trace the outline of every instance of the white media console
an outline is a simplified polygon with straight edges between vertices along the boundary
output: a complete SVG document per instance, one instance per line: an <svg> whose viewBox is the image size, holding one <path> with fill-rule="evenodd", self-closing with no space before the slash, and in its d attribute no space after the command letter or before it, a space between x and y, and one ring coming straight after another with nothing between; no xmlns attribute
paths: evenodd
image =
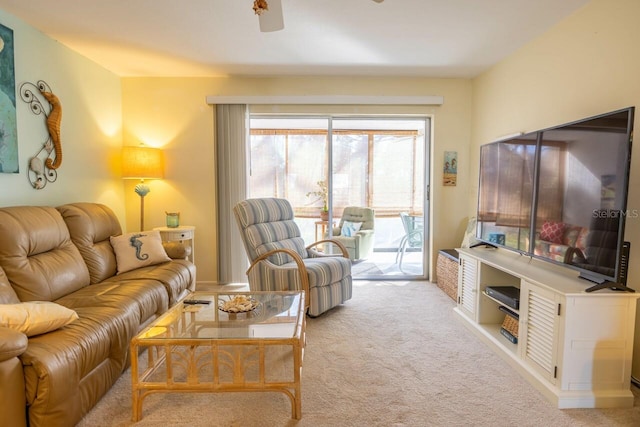
<svg viewBox="0 0 640 427"><path fill-rule="evenodd" d="M636 301L640 293L605 290L588 293L584 291L593 284L578 278L575 271L501 249L479 247L471 249L459 249L458 302L455 311L464 323L552 402L560 408L632 407L634 398L630 386L636 307ZM499 332L506 314L498 308L502 303L485 294L486 286L514 286L520 289L520 298L518 330L518 342L513 344Z"/></svg>

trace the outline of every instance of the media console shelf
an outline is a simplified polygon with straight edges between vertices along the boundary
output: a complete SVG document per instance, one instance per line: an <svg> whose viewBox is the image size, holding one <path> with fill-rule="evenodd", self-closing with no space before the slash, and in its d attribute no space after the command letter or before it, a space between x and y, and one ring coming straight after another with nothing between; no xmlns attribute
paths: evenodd
<svg viewBox="0 0 640 427"><path fill-rule="evenodd" d="M500 249L478 247L473 249L459 249L458 299L455 311L466 326L477 335L559 408L632 407L634 398L630 386L635 318L636 300L640 294L608 290L586 293L590 283L577 277L578 272ZM506 314L499 309L501 302L485 294L486 286L514 286L520 289L520 298L517 345L512 343L499 332Z"/></svg>

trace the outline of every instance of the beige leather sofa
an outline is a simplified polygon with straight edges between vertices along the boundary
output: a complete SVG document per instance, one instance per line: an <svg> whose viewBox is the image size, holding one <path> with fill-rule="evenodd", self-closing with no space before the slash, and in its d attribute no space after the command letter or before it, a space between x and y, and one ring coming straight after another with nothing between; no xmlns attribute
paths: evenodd
<svg viewBox="0 0 640 427"><path fill-rule="evenodd" d="M0 312L14 306L23 307L35 301L47 301L72 310L77 314L77 318L61 328L29 337L13 328L0 326L0 425L16 426L74 426L99 401L129 365L129 343L132 337L195 287L195 266L184 258L175 259L117 274L116 256L110 242L110 236L122 235L121 227L112 211L107 206L91 203L74 203L55 208L30 206L0 208Z"/></svg>

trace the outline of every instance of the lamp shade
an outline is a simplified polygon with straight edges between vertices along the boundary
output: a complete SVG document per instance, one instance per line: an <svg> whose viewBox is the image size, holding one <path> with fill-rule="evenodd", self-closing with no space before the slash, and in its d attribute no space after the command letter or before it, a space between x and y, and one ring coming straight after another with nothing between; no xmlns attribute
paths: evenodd
<svg viewBox="0 0 640 427"><path fill-rule="evenodd" d="M160 149L142 146L125 146L122 151L122 178L129 179L163 179L163 155Z"/></svg>

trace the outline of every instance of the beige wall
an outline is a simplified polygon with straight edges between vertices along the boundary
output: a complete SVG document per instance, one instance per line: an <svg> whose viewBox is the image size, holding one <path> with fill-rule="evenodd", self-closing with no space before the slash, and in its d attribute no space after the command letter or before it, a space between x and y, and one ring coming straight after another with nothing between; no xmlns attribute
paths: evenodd
<svg viewBox="0 0 640 427"><path fill-rule="evenodd" d="M640 106L640 57L637 53L640 42L640 26L636 23L640 12L640 3L636 0L595 0L525 47L474 80L473 85L472 141L471 152L473 170L471 174L477 176L479 146L503 135L521 131L527 132L630 106ZM640 291L640 218L628 218L624 239L632 243L629 277L629 285ZM640 150L635 149L632 156L628 210L640 210ZM634 375L640 378L640 338L636 338ZM474 212L477 183L471 181L468 212ZM640 129L640 110L636 110L635 129Z"/></svg>
<svg viewBox="0 0 640 427"><path fill-rule="evenodd" d="M226 78L120 78L48 37L11 15L0 10L0 23L13 29L16 46L16 84L45 80L61 100L63 112L62 126L63 160L56 182L50 183L42 190L33 189L28 180L28 161L41 147L46 137L43 117L34 115L25 103L18 99L17 110L20 169L19 174L0 174L0 206L21 205L57 205L78 201L101 202L113 208L126 231L138 230L140 200L133 190L136 182L120 180L120 145L135 145L141 142L164 149L166 159L165 179L147 182L152 191L145 199L145 228L164 225L164 211L181 211L181 223L196 225L196 263L198 267L198 281L213 281L217 278L215 214L216 206L214 197L215 179L213 139L214 130L213 107L206 104L206 95L440 95L445 98L443 106L392 106L382 109L374 107L337 106L334 112L354 114L418 114L433 117L432 159L436 166L432 172L431 224L433 241L430 249L434 260L438 249L459 246L467 215L465 208L468 197L468 160L465 156L470 139L471 80L453 79L340 77ZM444 151L459 151L459 186L446 188L441 185L441 165ZM297 107L293 110L286 106L273 106L270 111L283 112L319 112L328 110L311 106Z"/></svg>
<svg viewBox="0 0 640 427"><path fill-rule="evenodd" d="M0 23L13 30L15 45L16 108L20 171L16 174L0 174L0 206L23 205L57 205L78 201L90 201L103 203L113 208L117 215L124 221L123 185L120 179L118 158L121 144L121 95L120 78L41 33L0 9ZM44 123L45 117L31 113L28 104L21 100L19 94L20 85L25 82L35 83L43 79L62 103L61 135L63 158L56 182L48 183L44 189L37 190L32 187L27 177L29 159L37 154L47 138L47 131Z"/></svg>
<svg viewBox="0 0 640 427"><path fill-rule="evenodd" d="M445 97L443 106L391 106L387 107L363 106L335 106L333 112L349 114L417 114L433 116L433 136L432 155L436 166L432 172L432 188L431 221L433 241L432 254L439 249L459 246L466 223L466 205L468 198L469 165L467 156L470 133L471 81L458 79L315 77L267 78L123 78L123 132L125 144L145 143L163 148L166 153L166 180L151 182L152 192L145 198L146 222L149 227L163 225L165 211L181 211L181 223L196 226L196 264L198 268L198 282L215 281L217 277L216 250L216 203L214 198L215 180L213 137L214 132L213 107L205 104L206 95L232 96L249 95L438 95ZM455 187L443 187L441 166L444 151L459 151L459 184ZM136 228L138 215L138 202L131 183L126 191L128 228ZM330 107L300 106L259 107L259 111L316 113L329 111Z"/></svg>

